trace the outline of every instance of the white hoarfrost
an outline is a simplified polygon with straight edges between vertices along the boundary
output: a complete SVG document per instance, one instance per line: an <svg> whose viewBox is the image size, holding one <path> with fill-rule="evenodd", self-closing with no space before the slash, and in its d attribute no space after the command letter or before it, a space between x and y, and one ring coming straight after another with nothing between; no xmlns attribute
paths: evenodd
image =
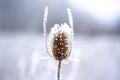
<svg viewBox="0 0 120 80"><path fill-rule="evenodd" d="M51 28L51 33L50 31L48 43L49 47L48 49L51 54L52 52L53 42L55 37L59 34L65 33L65 34L67 38L66 42L67 41L68 41L67 44L68 42L67 48L68 46L69 50L68 52L70 52L71 46L72 42L71 44L72 41L71 41L73 37L73 31L72 30L67 23L66 23L59 25L60 24L55 24L53 28Z"/></svg>
<svg viewBox="0 0 120 80"><path fill-rule="evenodd" d="M48 14L48 7L46 6L44 16L43 21L43 25L44 35L44 39L46 36L46 26Z"/></svg>
<svg viewBox="0 0 120 80"><path fill-rule="evenodd" d="M52 27L49 35L48 45L47 43L46 36L46 27L48 12L48 8L46 5L44 16L43 22L44 36L45 43L48 54L51 54L52 57L52 47L53 45L54 37L58 35L57 34L65 33L66 37L67 37L68 45L66 46L70 47L69 49L71 49L71 45L72 44L71 41L72 43L73 33L73 23L72 14L70 9L67 9L68 16L69 18L69 22L70 26L66 23L60 24L62 25L56 24L54 25L53 28Z"/></svg>
<svg viewBox="0 0 120 80"><path fill-rule="evenodd" d="M72 31L74 31L73 28L73 19L71 9L67 8L68 15L69 19L69 23L71 27Z"/></svg>
<svg viewBox="0 0 120 80"><path fill-rule="evenodd" d="M49 52L47 48L47 44L46 35L46 26L48 14L48 7L46 5L45 9L43 21L43 25L44 37L44 41L47 53L49 54Z"/></svg>

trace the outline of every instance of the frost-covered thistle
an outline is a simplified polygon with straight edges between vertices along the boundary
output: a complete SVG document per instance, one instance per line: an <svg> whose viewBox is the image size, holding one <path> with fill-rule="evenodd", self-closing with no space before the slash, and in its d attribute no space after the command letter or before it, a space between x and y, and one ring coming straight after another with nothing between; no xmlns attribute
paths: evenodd
<svg viewBox="0 0 120 80"><path fill-rule="evenodd" d="M48 12L48 7L46 6L44 15L43 24L44 33L44 37L46 48L47 51L49 55L52 54L52 55L54 58L54 59L58 61L58 68L57 72L58 70L57 76L57 80L60 80L60 73L61 65L61 61L63 61L63 60L68 58L71 52L72 43L73 33L73 23L72 14L70 9L67 9L68 14L69 18L69 22L70 26L66 23L60 24L62 25L56 24L54 25L53 28L52 27L49 35L48 45L47 43L46 36L46 27Z"/></svg>

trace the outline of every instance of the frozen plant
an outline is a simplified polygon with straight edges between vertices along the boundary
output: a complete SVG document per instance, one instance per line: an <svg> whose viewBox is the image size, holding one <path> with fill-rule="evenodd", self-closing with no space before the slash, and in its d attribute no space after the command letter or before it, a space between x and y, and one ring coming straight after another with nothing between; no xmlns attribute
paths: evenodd
<svg viewBox="0 0 120 80"><path fill-rule="evenodd" d="M72 14L70 9L67 9L69 20L69 24L71 25L69 25L66 23L65 23L58 25L60 24L55 24L51 30L49 35L49 39L47 43L46 34L46 27L48 12L48 8L46 5L43 21L43 25L44 35L44 39L46 47L47 53L54 58L54 59L58 61L57 77L57 80L60 80L60 76L61 62L69 57L71 52L72 46L73 32L74 34L73 29L73 23Z"/></svg>

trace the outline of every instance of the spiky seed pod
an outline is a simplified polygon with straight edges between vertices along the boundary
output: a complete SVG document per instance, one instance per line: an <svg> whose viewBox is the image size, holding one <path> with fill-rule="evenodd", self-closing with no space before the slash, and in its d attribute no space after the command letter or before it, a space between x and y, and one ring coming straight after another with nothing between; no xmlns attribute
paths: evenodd
<svg viewBox="0 0 120 80"><path fill-rule="evenodd" d="M71 47L72 43L70 42L72 42L73 34L74 33L73 30L73 23L72 14L70 9L67 9L69 20L69 22L70 26L69 25L65 23L60 25L59 24L55 24L51 30L49 37L49 41L47 46L46 33L46 27L48 12L48 8L46 5L43 21L43 25L44 35L44 39L47 52L51 57L50 53L52 53L52 55L57 61L58 59L58 65L57 76L57 80L60 80L60 74L61 64L62 60L66 59L70 54L71 52ZM49 49L48 47L49 44ZM71 28L69 27L71 26Z"/></svg>
<svg viewBox="0 0 120 80"><path fill-rule="evenodd" d="M61 26L57 24L53 27L50 33L49 42L50 40L49 44L50 42L50 47L49 50L50 48L52 55L53 53L53 57L57 60L61 60L65 59L69 56L71 49L71 45L72 31L70 27L65 23L61 25Z"/></svg>
<svg viewBox="0 0 120 80"><path fill-rule="evenodd" d="M57 61L58 59L58 65L57 76L57 80L60 80L60 73L61 65L61 61L68 58L70 54L71 50L71 42L73 35L73 29L70 28L69 25L68 25L66 23L59 25L60 24L55 24L55 25L51 30L49 37L49 46L50 44L49 48L50 54L51 52L53 56Z"/></svg>
<svg viewBox="0 0 120 80"><path fill-rule="evenodd" d="M68 48L67 45L69 44L67 40L66 34L64 33L58 33L57 35L56 33L53 41L53 49L52 47L53 56L54 56L56 60L61 60L66 59L68 55L67 50L68 52Z"/></svg>

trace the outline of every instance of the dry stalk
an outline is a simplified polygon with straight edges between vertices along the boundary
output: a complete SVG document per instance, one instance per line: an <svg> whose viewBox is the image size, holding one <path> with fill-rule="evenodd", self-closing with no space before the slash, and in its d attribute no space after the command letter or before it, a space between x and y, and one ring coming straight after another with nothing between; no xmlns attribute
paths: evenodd
<svg viewBox="0 0 120 80"><path fill-rule="evenodd" d="M61 66L61 60L59 60L58 65L57 76L57 80L60 80L60 76Z"/></svg>

